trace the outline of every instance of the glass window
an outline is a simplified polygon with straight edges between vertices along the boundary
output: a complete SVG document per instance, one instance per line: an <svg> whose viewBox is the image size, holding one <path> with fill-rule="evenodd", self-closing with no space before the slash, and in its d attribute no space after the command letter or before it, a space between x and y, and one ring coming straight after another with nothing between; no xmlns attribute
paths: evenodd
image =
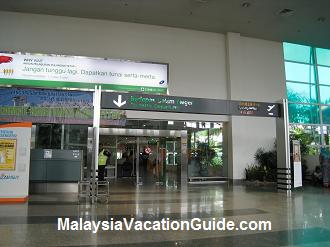
<svg viewBox="0 0 330 247"><path fill-rule="evenodd" d="M317 62L320 65L325 65L330 66L330 50L328 49L316 48Z"/></svg>
<svg viewBox="0 0 330 247"><path fill-rule="evenodd" d="M317 101L317 94L316 85L314 84L305 84L297 83L287 82L287 92L288 100L291 102L299 102L312 103L316 103Z"/></svg>
<svg viewBox="0 0 330 247"><path fill-rule="evenodd" d="M330 126L326 126L328 127L324 127L325 140L325 144L328 145L330 145Z"/></svg>
<svg viewBox="0 0 330 247"><path fill-rule="evenodd" d="M66 149L71 149L70 146L74 146L76 147L78 145L86 146L87 144L88 126L84 125L65 125L64 134L65 132L65 141L66 139L65 145L67 146Z"/></svg>
<svg viewBox="0 0 330 247"><path fill-rule="evenodd" d="M318 66L318 70L319 84L326 84L330 85L330 68L328 67Z"/></svg>
<svg viewBox="0 0 330 247"><path fill-rule="evenodd" d="M313 66L304 64L295 63L289 62L285 62L285 66L286 80L294 81L311 83L315 83L315 79Z"/></svg>
<svg viewBox="0 0 330 247"><path fill-rule="evenodd" d="M36 148L51 149L61 149L61 141L62 125L58 124L39 124L37 125L36 138Z"/></svg>
<svg viewBox="0 0 330 247"><path fill-rule="evenodd" d="M323 106L321 107L322 115L323 123L325 124L329 124L330 126L330 106Z"/></svg>
<svg viewBox="0 0 330 247"><path fill-rule="evenodd" d="M311 47L307 46L300 45L288 43L283 43L284 52L284 56L285 60L295 61L300 62L308 63L312 63L312 56Z"/></svg>
<svg viewBox="0 0 330 247"><path fill-rule="evenodd" d="M321 144L321 126L292 125L290 127L290 138L299 140L308 145L317 145Z"/></svg>
<svg viewBox="0 0 330 247"><path fill-rule="evenodd" d="M320 86L320 98L322 99L320 99L322 104L330 104L330 86Z"/></svg>
<svg viewBox="0 0 330 247"><path fill-rule="evenodd" d="M289 102L289 122L296 127L299 126L303 129L304 134L312 135L313 139L309 145L311 149L317 150L320 144L323 145L329 145L330 105L330 49L325 49L287 43L283 43L284 55L285 61L287 95ZM321 131L321 126L318 126L322 120L322 124L325 124L323 131ZM309 124L315 124L315 126L306 126Z"/></svg>
<svg viewBox="0 0 330 247"><path fill-rule="evenodd" d="M320 123L319 112L319 107L316 105L296 104L289 104L289 119L290 123L293 123L316 124Z"/></svg>
<svg viewBox="0 0 330 247"><path fill-rule="evenodd" d="M198 126L208 129L202 129L198 127L195 129L193 128L188 130L189 141L191 150L190 151L191 155L189 159L188 172L189 177L220 177L227 176L227 168L223 161L223 138L221 125L213 123L206 123L202 124L198 124Z"/></svg>

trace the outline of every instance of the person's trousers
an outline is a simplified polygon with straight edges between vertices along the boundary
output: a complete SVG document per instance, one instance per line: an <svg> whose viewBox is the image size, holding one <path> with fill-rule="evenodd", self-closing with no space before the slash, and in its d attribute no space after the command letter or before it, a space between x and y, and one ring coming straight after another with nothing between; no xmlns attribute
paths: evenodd
<svg viewBox="0 0 330 247"><path fill-rule="evenodd" d="M98 169L98 180L100 181L104 181L105 173L105 166L99 166Z"/></svg>
<svg viewBox="0 0 330 247"><path fill-rule="evenodd" d="M330 184L330 164L324 164L323 167L323 182L324 186L328 187Z"/></svg>

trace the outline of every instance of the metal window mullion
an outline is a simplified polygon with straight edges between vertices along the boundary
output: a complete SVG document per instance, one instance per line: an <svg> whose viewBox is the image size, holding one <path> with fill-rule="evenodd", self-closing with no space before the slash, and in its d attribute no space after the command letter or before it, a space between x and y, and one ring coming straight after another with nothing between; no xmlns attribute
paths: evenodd
<svg viewBox="0 0 330 247"><path fill-rule="evenodd" d="M320 86L330 87L330 84L327 84L319 83Z"/></svg>
<svg viewBox="0 0 330 247"><path fill-rule="evenodd" d="M316 63L317 66L326 67L326 68L330 68L330 66L328 65L320 64Z"/></svg>
<svg viewBox="0 0 330 247"><path fill-rule="evenodd" d="M322 108L321 101L320 88L318 72L318 66L317 59L316 50L313 46L312 48L314 59L314 67L315 79L317 87L318 100L319 114L320 119L321 137L321 145L325 145L325 139L323 127L323 119Z"/></svg>
<svg viewBox="0 0 330 247"><path fill-rule="evenodd" d="M312 63L303 62L299 61L289 60L286 59L284 60L285 62L294 63L306 65L312 65Z"/></svg>
<svg viewBox="0 0 330 247"><path fill-rule="evenodd" d="M118 173L118 166L117 159L118 147L117 149L118 145L118 137L116 134L115 139L115 154L113 154L115 158L115 179L117 179ZM133 160L133 170L134 168L134 159ZM134 155L132 156L134 157Z"/></svg>
<svg viewBox="0 0 330 247"><path fill-rule="evenodd" d="M65 144L64 138L65 138L64 134L64 130L65 128L63 123L61 126L61 150L65 149L64 148L64 142Z"/></svg>
<svg viewBox="0 0 330 247"><path fill-rule="evenodd" d="M308 105L312 105L317 106L320 104L316 103L312 103L304 102L300 102L288 101L289 104L293 104Z"/></svg>
<svg viewBox="0 0 330 247"><path fill-rule="evenodd" d="M294 83L299 84L312 85L316 86L316 83L306 82L300 81L290 80L286 80L286 82Z"/></svg>
<svg viewBox="0 0 330 247"><path fill-rule="evenodd" d="M316 126L320 126L320 124L313 124L299 123L290 123L290 125L296 125L309 126L314 126L312 127Z"/></svg>

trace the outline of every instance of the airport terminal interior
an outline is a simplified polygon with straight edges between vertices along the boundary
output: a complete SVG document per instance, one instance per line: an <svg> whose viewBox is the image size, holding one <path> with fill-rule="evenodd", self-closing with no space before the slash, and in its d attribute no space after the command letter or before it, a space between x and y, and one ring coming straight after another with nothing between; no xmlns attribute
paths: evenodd
<svg viewBox="0 0 330 247"><path fill-rule="evenodd" d="M307 1L238 0L140 1L128 0L62 1L36 0L18 1L0 0L0 159L0 246L24 246L28 247L123 246L294 246L298 247L330 246L330 54L329 3L323 0Z"/></svg>

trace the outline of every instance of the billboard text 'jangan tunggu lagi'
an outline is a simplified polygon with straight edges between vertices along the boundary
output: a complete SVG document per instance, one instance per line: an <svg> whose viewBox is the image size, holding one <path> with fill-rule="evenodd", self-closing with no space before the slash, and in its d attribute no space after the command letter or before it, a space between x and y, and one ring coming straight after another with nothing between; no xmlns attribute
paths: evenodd
<svg viewBox="0 0 330 247"><path fill-rule="evenodd" d="M95 58L71 56L30 54L26 53L0 53L0 84L5 85L27 86L40 87L63 88L94 88L95 85L102 85L102 89L125 91L147 92L156 93L167 93L168 79L168 64L139 62L123 60L116 60L101 58Z"/></svg>

